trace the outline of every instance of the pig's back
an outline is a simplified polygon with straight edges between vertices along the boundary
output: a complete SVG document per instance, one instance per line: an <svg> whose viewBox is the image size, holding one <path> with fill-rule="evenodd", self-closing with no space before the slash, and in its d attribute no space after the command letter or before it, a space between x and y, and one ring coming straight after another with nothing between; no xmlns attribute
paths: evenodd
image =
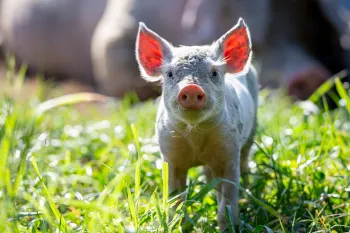
<svg viewBox="0 0 350 233"><path fill-rule="evenodd" d="M259 87L256 69L255 69L253 65L251 65L247 74L238 76L233 75L229 74L226 74L226 79L230 82L234 84L235 91L241 93L242 91L240 85L243 85L248 91L248 92L251 96L254 102L255 107L257 108L258 103L258 99ZM239 82L241 84L239 84L236 83Z"/></svg>
<svg viewBox="0 0 350 233"><path fill-rule="evenodd" d="M258 81L257 72L253 65L251 65L247 74L242 76L238 77L241 83L242 83L245 85L252 97L255 105L255 108L257 108L258 104L258 100L259 86Z"/></svg>

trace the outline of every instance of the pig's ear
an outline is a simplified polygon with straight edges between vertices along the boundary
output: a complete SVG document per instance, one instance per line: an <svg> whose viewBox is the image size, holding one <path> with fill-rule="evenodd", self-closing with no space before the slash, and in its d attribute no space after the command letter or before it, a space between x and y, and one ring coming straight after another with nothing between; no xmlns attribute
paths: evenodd
<svg viewBox="0 0 350 233"><path fill-rule="evenodd" d="M246 72L249 66L252 55L251 42L249 30L243 19L239 17L238 23L218 40L214 44L216 51L218 54L219 58L226 60L226 72L233 73Z"/></svg>
<svg viewBox="0 0 350 233"><path fill-rule="evenodd" d="M166 40L162 38L157 34L146 27L144 23L140 22L136 43L136 58L139 65L140 70L142 77L148 81L158 81L161 77L162 71L162 67L165 63L170 61L172 56L172 46Z"/></svg>

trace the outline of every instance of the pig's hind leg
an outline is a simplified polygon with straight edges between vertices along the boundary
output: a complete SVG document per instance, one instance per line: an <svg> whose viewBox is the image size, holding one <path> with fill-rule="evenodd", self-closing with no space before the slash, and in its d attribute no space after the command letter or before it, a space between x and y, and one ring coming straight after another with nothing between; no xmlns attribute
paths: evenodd
<svg viewBox="0 0 350 233"><path fill-rule="evenodd" d="M211 171L209 166L203 166L203 171L206 177L207 184L208 183L210 183L213 179L213 175Z"/></svg>
<svg viewBox="0 0 350 233"><path fill-rule="evenodd" d="M248 187L249 183L249 176L248 178L249 170L249 154L251 147L254 142L254 138L256 133L257 125L257 118L258 100L259 92L258 75L256 70L252 65L249 71L246 76L247 83L247 87L252 98L254 102L255 114L253 120L253 126L249 136L246 142L243 146L241 150L240 165L240 169L243 180L243 183L244 187Z"/></svg>
<svg viewBox="0 0 350 233"><path fill-rule="evenodd" d="M249 154L251 147L252 146L254 142L254 138L256 133L257 121L256 117L255 116L254 123L252 130L248 139L244 146L243 146L241 150L240 167L241 175L243 179L243 185L246 189L249 185Z"/></svg>
<svg viewBox="0 0 350 233"><path fill-rule="evenodd" d="M172 193L176 193L184 191L184 190L186 187L186 182L188 169L180 168L179 168L175 166L170 163L169 166L169 192Z"/></svg>

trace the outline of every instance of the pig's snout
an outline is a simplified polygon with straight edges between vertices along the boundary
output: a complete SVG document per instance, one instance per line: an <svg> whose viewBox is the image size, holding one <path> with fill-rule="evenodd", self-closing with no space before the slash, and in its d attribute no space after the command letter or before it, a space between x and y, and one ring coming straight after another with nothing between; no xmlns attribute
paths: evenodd
<svg viewBox="0 0 350 233"><path fill-rule="evenodd" d="M203 89L199 86L195 84L191 84L182 88L178 94L178 103L186 110L199 110L203 108L206 103L206 95Z"/></svg>

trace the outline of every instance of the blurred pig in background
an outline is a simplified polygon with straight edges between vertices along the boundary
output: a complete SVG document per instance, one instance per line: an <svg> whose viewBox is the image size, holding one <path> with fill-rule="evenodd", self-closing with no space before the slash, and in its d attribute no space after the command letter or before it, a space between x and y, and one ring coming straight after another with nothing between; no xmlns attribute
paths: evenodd
<svg viewBox="0 0 350 233"><path fill-rule="evenodd" d="M19 62L27 63L29 67L35 70L60 77L65 77L90 84L94 84L90 52L91 38L96 26L102 15L105 8L106 0L2 0L0 24L1 22L1 33L3 37L4 50L14 53Z"/></svg>
<svg viewBox="0 0 350 233"><path fill-rule="evenodd" d="M349 21L350 3L346 0L297 0L291 1L269 0L216 0L147 0L74 0L2 0L0 24L6 50L14 52L19 60L40 71L61 75L92 85L100 92L121 98L126 92L135 91L141 100L159 96L159 86L150 84L140 79L134 53L138 22L142 21L176 45L189 45L210 43L234 25L239 17L243 17L250 28L254 53L254 60L260 74L261 87L286 87L289 95L299 99L307 99L313 91L333 74L350 67L350 36Z"/></svg>
<svg viewBox="0 0 350 233"><path fill-rule="evenodd" d="M341 43L341 37L347 33L344 23L350 19L340 19L338 10L342 9L346 12L346 7L350 10L349 6L346 6L338 1L318 1L314 0L306 1L285 1L271 0L271 4L270 15L271 19L267 35L266 43L262 52L257 54L261 63L261 84L264 86L287 86L288 94L298 99L306 99L326 80L332 75L337 73L346 68L350 68L350 62L349 49ZM336 30L341 23L343 25L340 30ZM329 6L333 6L333 11ZM323 13L328 10L328 14Z"/></svg>

